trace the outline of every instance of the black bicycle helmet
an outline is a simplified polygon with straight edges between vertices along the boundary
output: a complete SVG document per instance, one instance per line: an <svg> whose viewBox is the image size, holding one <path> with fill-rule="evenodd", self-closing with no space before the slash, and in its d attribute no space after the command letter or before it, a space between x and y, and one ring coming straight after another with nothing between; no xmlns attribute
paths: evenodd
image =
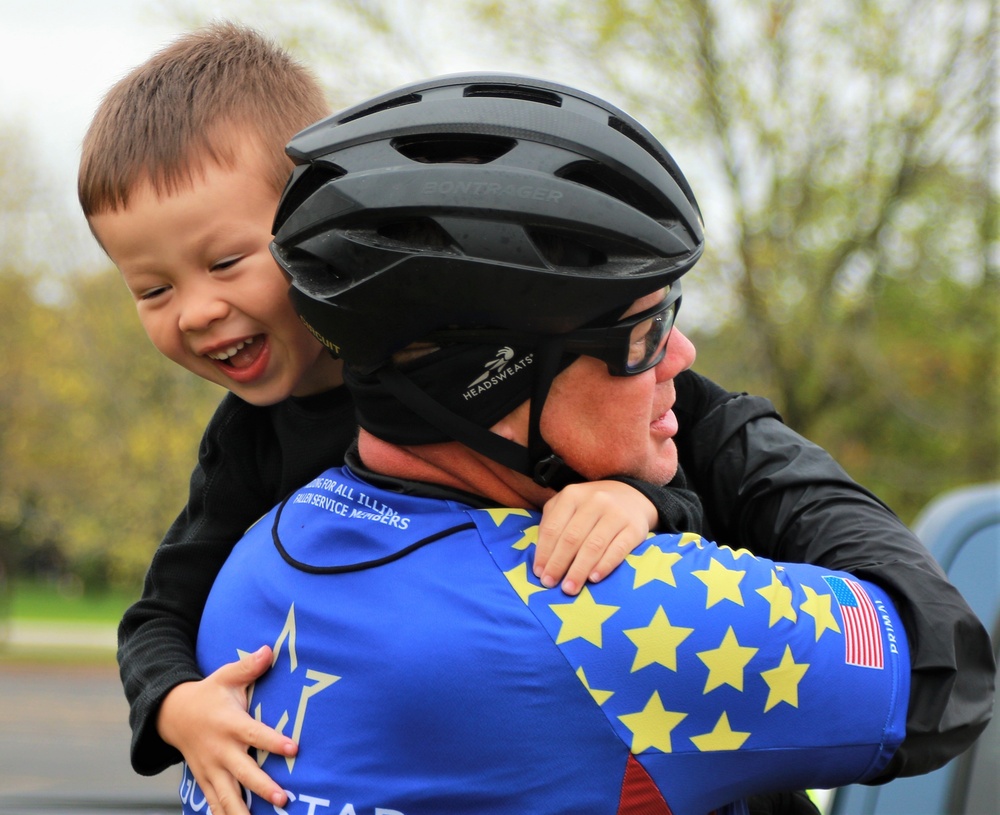
<svg viewBox="0 0 1000 815"><path fill-rule="evenodd" d="M371 368L427 332L453 325L499 327L550 335L572 330L675 280L696 262L704 249L701 216L692 192L670 155L636 120L601 99L563 85L516 75L467 74L446 76L408 85L328 118L299 133L286 148L298 165L285 191L275 221L274 257L292 278L292 298L306 323L320 339L353 364Z"/></svg>
<svg viewBox="0 0 1000 815"><path fill-rule="evenodd" d="M699 260L704 242L700 211L686 180L666 150L636 120L595 96L544 80L505 74L460 74L410 84L328 118L299 133L286 148L297 164L276 214L272 253L292 279L291 298L310 331L348 363L345 375L353 391L360 424L391 443L416 444L455 439L549 487L581 479L544 443L539 430L541 410L553 379L569 361L558 338L580 327L614 323L635 300L672 284ZM476 373L509 360L523 372L497 383L489 399L470 399L475 373L464 376L462 348L443 348L447 376L434 369L407 375L388 362L395 352L430 335L441 345L442 332L474 328L508 331L516 340L472 362ZM530 397L529 447L523 448L486 430L498 417Z"/></svg>

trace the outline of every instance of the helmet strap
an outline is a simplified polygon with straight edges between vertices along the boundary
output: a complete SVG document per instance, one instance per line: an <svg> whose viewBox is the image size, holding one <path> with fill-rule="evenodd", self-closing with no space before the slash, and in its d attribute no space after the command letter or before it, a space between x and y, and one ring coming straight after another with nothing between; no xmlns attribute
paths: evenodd
<svg viewBox="0 0 1000 815"><path fill-rule="evenodd" d="M533 388L529 416L528 441L528 457L533 469L529 474L538 485L559 490L568 484L584 481L582 476L566 464L564 460L554 452L542 436L540 426L542 412L553 381L560 371L564 343L562 337L556 336L541 343L536 352L536 364L534 370Z"/></svg>
<svg viewBox="0 0 1000 815"><path fill-rule="evenodd" d="M393 397L431 425L452 439L515 471L528 474L530 470L527 448L493 433L450 410L435 399L395 367L388 365L375 372L379 382Z"/></svg>
<svg viewBox="0 0 1000 815"><path fill-rule="evenodd" d="M558 337L542 344L538 350L539 358L535 368L530 409L527 447L500 436L450 410L423 390L407 376L392 365L385 365L374 373L385 390L416 414L450 438L503 465L530 478L542 487L559 489L568 484L585 480L553 452L540 434L540 419L543 406L555 376L559 373L562 354L562 344Z"/></svg>

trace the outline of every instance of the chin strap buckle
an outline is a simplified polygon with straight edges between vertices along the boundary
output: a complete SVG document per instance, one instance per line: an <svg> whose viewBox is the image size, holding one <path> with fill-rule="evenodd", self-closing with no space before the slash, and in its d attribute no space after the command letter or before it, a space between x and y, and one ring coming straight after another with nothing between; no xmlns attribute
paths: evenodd
<svg viewBox="0 0 1000 815"><path fill-rule="evenodd" d="M561 489L574 481L575 472L555 453L551 453L534 464L532 476L535 483L546 488Z"/></svg>

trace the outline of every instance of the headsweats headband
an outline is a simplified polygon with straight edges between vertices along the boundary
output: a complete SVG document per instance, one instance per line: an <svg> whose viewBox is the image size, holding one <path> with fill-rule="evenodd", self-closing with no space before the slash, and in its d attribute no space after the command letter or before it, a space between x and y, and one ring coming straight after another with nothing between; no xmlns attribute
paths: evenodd
<svg viewBox="0 0 1000 815"><path fill-rule="evenodd" d="M405 365L401 373L416 386L449 411L482 428L489 428L519 405L531 397L533 379L531 368L534 358L532 348L523 347L462 344L442 347ZM380 438L395 444L416 445L450 441L454 438L447 432L435 426L396 398L377 371L368 374L348 365L345 370L345 379L354 397L359 425Z"/></svg>

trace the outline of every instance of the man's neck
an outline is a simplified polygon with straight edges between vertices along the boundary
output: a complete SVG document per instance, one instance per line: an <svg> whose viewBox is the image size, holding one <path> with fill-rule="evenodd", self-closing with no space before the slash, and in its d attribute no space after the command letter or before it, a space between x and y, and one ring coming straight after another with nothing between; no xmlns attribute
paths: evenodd
<svg viewBox="0 0 1000 815"><path fill-rule="evenodd" d="M361 429L358 438L358 450L362 462L373 471L388 476L446 486L485 497L499 506L539 509L555 492L537 485L528 478L482 456L456 442L411 446L399 446L384 441Z"/></svg>

